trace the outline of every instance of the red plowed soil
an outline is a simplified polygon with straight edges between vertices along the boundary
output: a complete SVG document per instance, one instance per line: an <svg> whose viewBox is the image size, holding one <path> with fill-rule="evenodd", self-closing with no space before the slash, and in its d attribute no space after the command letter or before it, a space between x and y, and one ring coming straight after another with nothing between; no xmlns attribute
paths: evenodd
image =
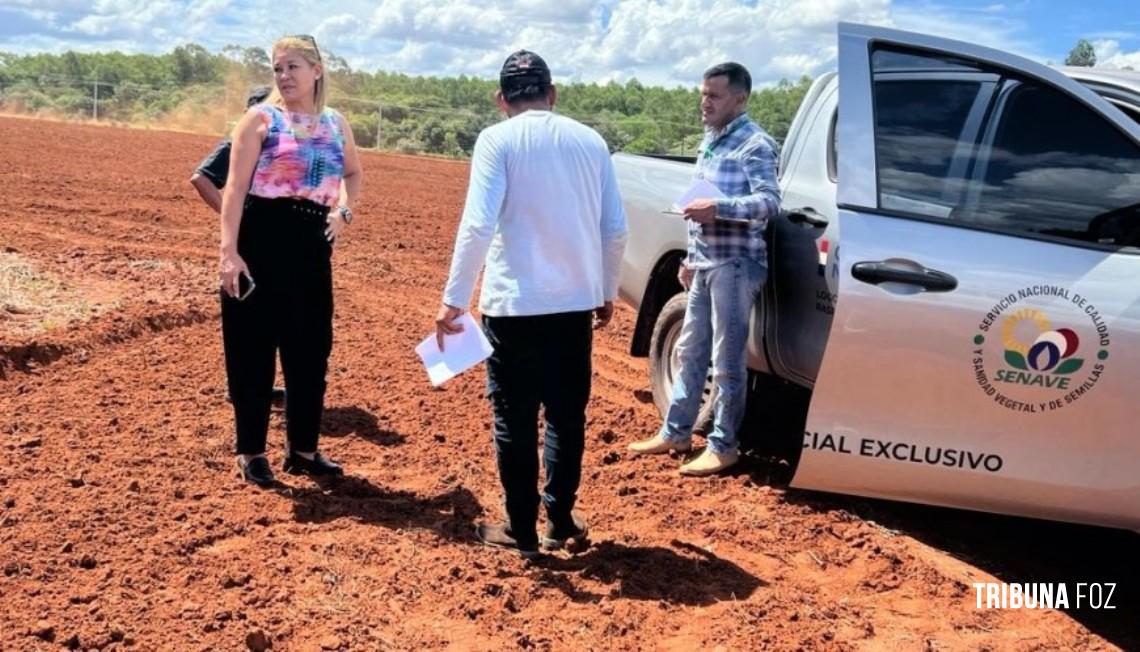
<svg viewBox="0 0 1140 652"><path fill-rule="evenodd" d="M259 491L236 479L231 453L232 414L224 392L215 274L217 221L186 183L191 168L214 142L208 137L0 118L0 248L115 304L111 311L20 339L0 327L0 649L121 649L234 650L269 642L274 650L471 649L825 649L964 650L1140 648L1134 534L795 492L778 484L779 465L752 457L734 475L708 480L681 480L676 459L631 459L624 446L659 425L647 392L646 362L627 355L634 314L623 306L612 326L598 335L581 508L591 521L593 547L532 563L474 543L474 522L502 516L481 369L432 391L413 351L435 316L464 195L467 167L461 163L365 153L366 186L355 223L335 253L336 327L322 448L352 476L329 488L285 475L282 491ZM973 581L1117 581L1118 611L976 611ZM281 422L274 418L270 460L280 464Z"/></svg>

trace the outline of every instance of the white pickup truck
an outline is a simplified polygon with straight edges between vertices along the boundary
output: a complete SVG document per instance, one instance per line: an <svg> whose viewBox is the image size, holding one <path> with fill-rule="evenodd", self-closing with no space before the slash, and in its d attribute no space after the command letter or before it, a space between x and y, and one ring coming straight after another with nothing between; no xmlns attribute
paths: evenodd
<svg viewBox="0 0 1140 652"><path fill-rule="evenodd" d="M783 145L779 162L784 214L769 222L769 278L752 312L748 355L752 378L744 437L767 444L792 433L795 487L1127 528L1140 531L1140 137L1140 74L1083 68L1054 69L999 51L940 38L852 24L839 24L839 71L821 76L808 91ZM638 311L631 353L649 357L651 387L659 409L668 401L685 298L675 275L685 252L686 225L664 210L693 182L692 162L617 154L614 158L629 220L630 236L622 271L621 297Z"/></svg>

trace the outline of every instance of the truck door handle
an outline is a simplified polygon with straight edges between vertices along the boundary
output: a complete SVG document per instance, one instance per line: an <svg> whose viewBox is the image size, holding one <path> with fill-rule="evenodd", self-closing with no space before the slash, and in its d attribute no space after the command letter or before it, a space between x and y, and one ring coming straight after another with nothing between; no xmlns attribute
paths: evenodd
<svg viewBox="0 0 1140 652"><path fill-rule="evenodd" d="M826 228L829 223L828 218L820 214L811 207L801 207L803 208L789 209L787 212L787 217L790 222L796 224L807 224L813 227L820 228Z"/></svg>
<svg viewBox="0 0 1140 652"><path fill-rule="evenodd" d="M948 292L956 289L958 282L955 277L942 271L930 269L916 265L917 269L909 269L901 268L895 263L889 263L885 261L864 261L855 263L852 267L852 276L856 279L870 284L877 285L883 283L899 283L919 286L928 291L935 292Z"/></svg>

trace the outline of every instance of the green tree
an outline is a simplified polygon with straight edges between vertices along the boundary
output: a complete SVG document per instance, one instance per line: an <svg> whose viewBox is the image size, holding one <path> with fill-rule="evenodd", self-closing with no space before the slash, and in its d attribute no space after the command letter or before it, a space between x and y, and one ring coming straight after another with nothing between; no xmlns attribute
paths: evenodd
<svg viewBox="0 0 1140 652"><path fill-rule="evenodd" d="M235 63L241 63L245 49L241 45L233 44L228 44L222 47L221 54Z"/></svg>
<svg viewBox="0 0 1140 652"><path fill-rule="evenodd" d="M344 75L351 73L352 69L347 60L330 51L322 52L322 57L326 68L331 74Z"/></svg>
<svg viewBox="0 0 1140 652"><path fill-rule="evenodd" d="M271 60L268 53L265 49L256 47L249 47L244 50L242 61L245 67L254 73L267 78L271 72Z"/></svg>
<svg viewBox="0 0 1140 652"><path fill-rule="evenodd" d="M1085 39L1080 39L1069 53L1064 62L1066 66L1074 66L1093 67L1096 63L1096 56L1095 51L1091 43Z"/></svg>

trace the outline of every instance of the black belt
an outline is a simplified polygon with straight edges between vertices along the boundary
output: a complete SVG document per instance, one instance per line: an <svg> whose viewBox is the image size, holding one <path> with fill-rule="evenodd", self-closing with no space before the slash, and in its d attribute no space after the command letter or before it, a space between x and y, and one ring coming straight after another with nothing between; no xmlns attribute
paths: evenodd
<svg viewBox="0 0 1140 652"><path fill-rule="evenodd" d="M327 206L307 199L290 197L272 198L267 198L254 195L247 195L246 208L255 207L259 209L293 214L303 219L319 220L321 224L325 222L331 209Z"/></svg>

